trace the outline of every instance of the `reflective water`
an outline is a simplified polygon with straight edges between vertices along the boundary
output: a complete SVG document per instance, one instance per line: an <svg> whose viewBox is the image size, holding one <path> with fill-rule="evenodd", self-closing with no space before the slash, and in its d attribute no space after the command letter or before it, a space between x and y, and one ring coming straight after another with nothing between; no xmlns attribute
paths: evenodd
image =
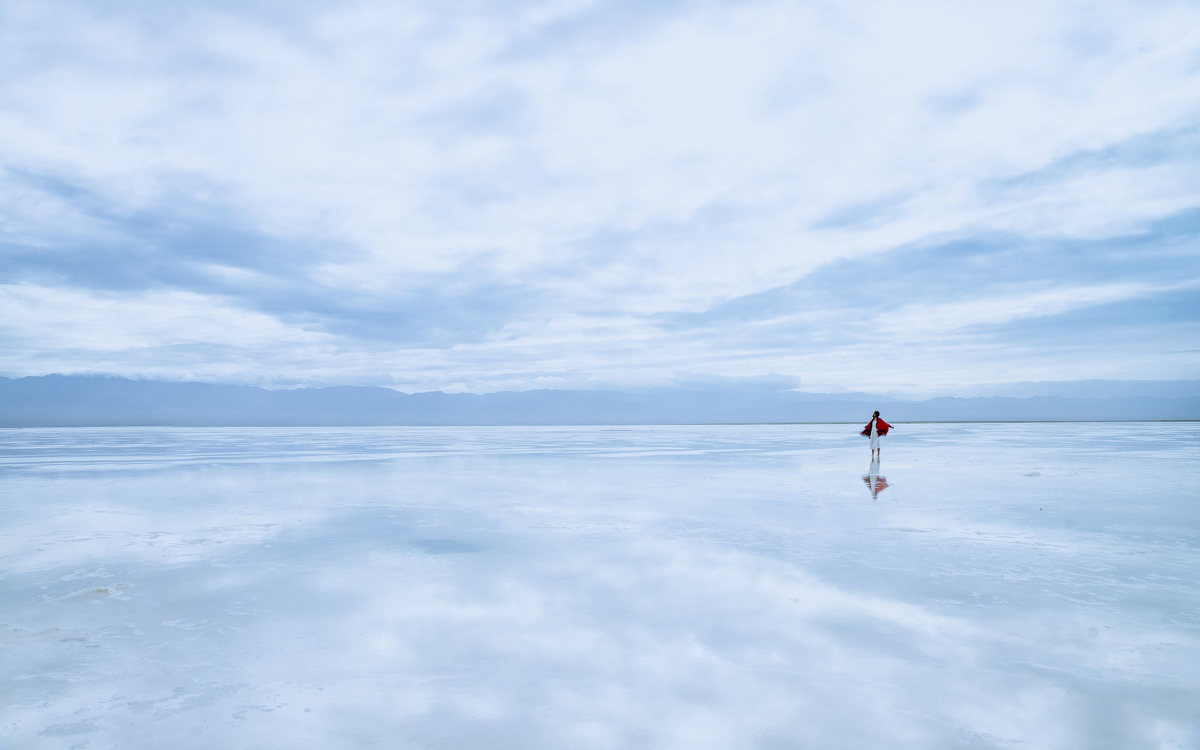
<svg viewBox="0 0 1200 750"><path fill-rule="evenodd" d="M1200 533L1198 424L901 425L887 437L877 466L854 425L592 428L96 429L0 430L0 746L27 748L1200 748Z"/></svg>

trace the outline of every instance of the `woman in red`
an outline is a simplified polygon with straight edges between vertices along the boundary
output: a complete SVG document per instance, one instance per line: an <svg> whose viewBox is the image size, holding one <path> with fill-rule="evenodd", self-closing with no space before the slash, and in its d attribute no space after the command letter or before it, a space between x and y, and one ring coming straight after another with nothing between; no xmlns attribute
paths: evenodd
<svg viewBox="0 0 1200 750"><path fill-rule="evenodd" d="M879 437L887 434L891 427L887 422L881 419L879 411L875 411L870 421L860 434L870 438L870 446L872 453L872 461L875 462L879 461L880 449Z"/></svg>

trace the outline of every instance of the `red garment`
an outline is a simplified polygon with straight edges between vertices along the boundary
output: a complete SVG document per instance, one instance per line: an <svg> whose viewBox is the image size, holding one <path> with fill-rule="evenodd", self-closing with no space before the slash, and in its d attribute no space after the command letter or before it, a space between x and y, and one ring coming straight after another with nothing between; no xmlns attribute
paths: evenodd
<svg viewBox="0 0 1200 750"><path fill-rule="evenodd" d="M887 423L881 418L875 418L877 434L881 436L886 435L891 427L891 425ZM869 421L860 435L870 437L871 425Z"/></svg>

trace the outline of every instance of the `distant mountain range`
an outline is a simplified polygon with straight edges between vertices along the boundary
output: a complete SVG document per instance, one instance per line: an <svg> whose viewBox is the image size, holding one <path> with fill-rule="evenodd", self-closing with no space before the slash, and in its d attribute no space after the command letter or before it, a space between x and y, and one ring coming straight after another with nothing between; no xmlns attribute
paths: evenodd
<svg viewBox="0 0 1200 750"><path fill-rule="evenodd" d="M1027 396L945 397L911 402L862 393L826 394L759 388L660 389L639 391L544 390L473 394L432 392L409 394L381 387L336 387L269 390L257 387L199 383L148 381L106 377L48 375L15 379L0 378L0 427L173 425L177 426L523 425L865 422L876 408L890 421L1041 421L1200 420L1200 390L1198 381L1169 381L1171 397L1156 396L1153 382L1137 381L1143 395L1079 398L1055 395ZM1092 383L1089 392L1098 392L1097 382L1118 383L1122 381L1080 381ZM1117 392L1131 392L1122 385Z"/></svg>

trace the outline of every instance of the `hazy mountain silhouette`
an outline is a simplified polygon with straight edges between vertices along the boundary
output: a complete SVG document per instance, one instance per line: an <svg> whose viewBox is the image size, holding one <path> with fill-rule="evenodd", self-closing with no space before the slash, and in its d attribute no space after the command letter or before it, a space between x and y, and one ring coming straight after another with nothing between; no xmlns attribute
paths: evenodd
<svg viewBox="0 0 1200 750"><path fill-rule="evenodd" d="M1109 398L1074 398L1062 396L939 398L911 402L862 393L828 394L736 387L650 389L633 392L546 390L504 392L487 394L405 393L378 387L336 387L270 390L257 387L184 382L141 381L121 378L51 375L16 379L0 378L0 426L110 426L131 425L230 426L673 424L777 422L864 422L874 409L881 409L891 421L1146 420L1200 419L1200 399L1192 381L1170 381L1173 398L1155 396L1153 383L1137 384L1143 394Z"/></svg>

